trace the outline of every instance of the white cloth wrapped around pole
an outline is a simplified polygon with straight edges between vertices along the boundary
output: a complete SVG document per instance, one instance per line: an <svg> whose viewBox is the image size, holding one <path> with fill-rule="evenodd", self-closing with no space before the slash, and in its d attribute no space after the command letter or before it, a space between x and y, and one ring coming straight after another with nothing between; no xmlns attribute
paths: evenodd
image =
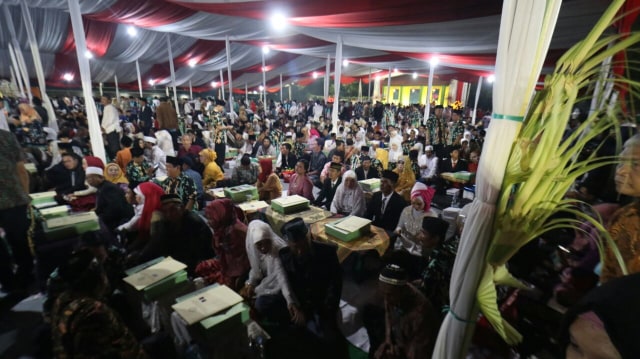
<svg viewBox="0 0 640 359"><path fill-rule="evenodd" d="M332 127L334 132L336 132L338 128L339 114L339 106L340 92L342 60L342 36L340 34L337 38L336 49L334 78L334 100L332 112Z"/></svg>
<svg viewBox="0 0 640 359"><path fill-rule="evenodd" d="M167 40L169 60L170 70L171 81L171 85L173 89L173 95L175 110L178 116L180 115L179 105L177 97L176 79L175 72L171 42L170 36L171 35L167 34ZM166 96L169 96L168 92Z"/></svg>
<svg viewBox="0 0 640 359"><path fill-rule="evenodd" d="M433 85L433 80L435 68L435 64L430 64L428 81L427 92L425 108L424 113L423 124L427 125L426 124L426 123L430 115L431 101L432 97Z"/></svg>
<svg viewBox="0 0 640 359"><path fill-rule="evenodd" d="M101 97L104 96L103 91L103 84L101 81L99 84L99 93Z"/></svg>
<svg viewBox="0 0 640 359"><path fill-rule="evenodd" d="M230 106L229 107L231 115L235 115L234 106L233 88L232 84L233 78L232 79L231 57L231 53L229 37L228 34L225 38L225 46L227 66L228 81L229 99Z"/></svg>
<svg viewBox="0 0 640 359"><path fill-rule="evenodd" d="M14 87L19 89L20 95L20 97L24 97L25 96L23 87L21 82L19 81L17 81L15 72L14 67L12 64L10 67L11 79L11 81Z"/></svg>
<svg viewBox="0 0 640 359"><path fill-rule="evenodd" d="M245 83L245 105L247 106L249 105L248 96L248 85L249 84Z"/></svg>
<svg viewBox="0 0 640 359"><path fill-rule="evenodd" d="M139 95L142 99L143 95L142 82L140 69L139 62L136 58L135 65L136 63L136 66L137 76L139 92Z"/></svg>
<svg viewBox="0 0 640 359"><path fill-rule="evenodd" d="M118 83L117 75L114 75L114 79L116 98L119 102L120 98L120 95Z"/></svg>
<svg viewBox="0 0 640 359"><path fill-rule="evenodd" d="M189 99L191 100L195 99L193 97L193 91L192 82L193 81L189 80L189 95L190 93Z"/></svg>
<svg viewBox="0 0 640 359"><path fill-rule="evenodd" d="M26 2L22 1L20 5L32 55L38 83L40 90L42 102L47 112L48 118L48 125L46 126L57 132L59 131L56 115L46 89L46 82L38 45L30 12L27 6Z"/></svg>
<svg viewBox="0 0 640 359"><path fill-rule="evenodd" d="M358 95L358 102L362 102L362 79L359 80Z"/></svg>
<svg viewBox="0 0 640 359"><path fill-rule="evenodd" d="M280 77L280 101L282 105L283 103L283 76L281 72Z"/></svg>
<svg viewBox="0 0 640 359"><path fill-rule="evenodd" d="M225 100L224 80L223 74L223 70L221 68L219 71L220 83L220 87L221 99L224 100Z"/></svg>
<svg viewBox="0 0 640 359"><path fill-rule="evenodd" d="M368 98L370 102L371 100L371 92L372 88L371 83L372 79L371 74L372 76L371 68L370 66L369 70L368 83Z"/></svg>
<svg viewBox="0 0 640 359"><path fill-rule="evenodd" d="M3 4L2 7L5 19L10 36L11 39L9 49L13 48L14 58L12 58L12 62L14 62L15 70L24 84L25 93L31 101L32 97L29 75L19 42L16 33L14 23L7 4Z"/></svg>
<svg viewBox="0 0 640 359"><path fill-rule="evenodd" d="M73 33L76 46L76 51L80 74L82 86L83 95L85 99L85 108L87 113L87 117L89 129L89 133L92 151L94 156L98 157L106 163L105 149L103 141L101 128L99 122L97 110L93 97L91 85L91 77L89 61L84 55L86 50L86 42L81 11L80 12L79 0L68 0Z"/></svg>
<svg viewBox="0 0 640 359"><path fill-rule="evenodd" d="M475 98L475 102L472 115L472 125L474 125L475 126L477 118L477 111L479 99L482 87L483 81L483 76L479 76L477 89L476 90Z"/></svg>
<svg viewBox="0 0 640 359"><path fill-rule="evenodd" d="M328 103L329 97L330 77L330 63L331 65L330 58L330 54L327 54L327 57L325 67L324 88L324 94L323 92L325 104Z"/></svg>
<svg viewBox="0 0 640 359"><path fill-rule="evenodd" d="M387 81L386 101L386 103L391 103L390 93L391 81L391 75L392 71L391 66L389 69Z"/></svg>
<svg viewBox="0 0 640 359"><path fill-rule="evenodd" d="M266 97L267 90L266 85L266 71L265 54L266 53L262 52L262 86L263 88L262 93L264 110L265 112L265 117L268 111L268 107Z"/></svg>
<svg viewBox="0 0 640 359"><path fill-rule="evenodd" d="M485 143L476 179L476 196L466 219L450 282L450 308L440 329L432 359L465 358L477 316L477 292L480 279L486 268L486 253L490 240L498 196L500 192L511 147L519 132L547 53L560 8L561 0L540 1L536 0L504 0L503 5L495 70L496 80L493 87L493 118Z"/></svg>

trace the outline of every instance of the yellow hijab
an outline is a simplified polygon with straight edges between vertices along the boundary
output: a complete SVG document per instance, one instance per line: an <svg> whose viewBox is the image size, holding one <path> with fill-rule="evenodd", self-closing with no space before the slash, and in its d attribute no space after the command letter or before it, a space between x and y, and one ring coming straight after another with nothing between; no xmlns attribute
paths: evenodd
<svg viewBox="0 0 640 359"><path fill-rule="evenodd" d="M107 164L104 170L104 175L106 180L115 184L128 184L129 182L125 176L118 164L114 163L110 163L108 164ZM110 175L109 174L109 168L116 168L118 172L118 173L115 177Z"/></svg>
<svg viewBox="0 0 640 359"><path fill-rule="evenodd" d="M399 193L406 189L410 190L414 185L416 181L415 175L411 168L411 162L408 156L404 156L404 164L403 171L399 174L399 178L396 185L396 191ZM411 192L407 191L409 194ZM402 196L405 197L407 196Z"/></svg>
<svg viewBox="0 0 640 359"><path fill-rule="evenodd" d="M204 156L205 158L208 162L206 163L214 162L217 158L217 154L214 150L210 149L204 149L198 154Z"/></svg>

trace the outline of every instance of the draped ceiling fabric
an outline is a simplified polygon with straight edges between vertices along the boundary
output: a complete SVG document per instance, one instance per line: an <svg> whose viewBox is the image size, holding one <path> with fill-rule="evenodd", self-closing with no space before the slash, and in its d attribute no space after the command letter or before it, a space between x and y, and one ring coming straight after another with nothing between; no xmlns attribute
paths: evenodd
<svg viewBox="0 0 640 359"><path fill-rule="evenodd" d="M349 60L349 65L342 68L341 84L359 81L368 84L370 67L374 78L387 75L389 68L398 68L400 75L418 72L418 83L425 83L429 69L428 62L435 55L440 57L435 80L439 85L453 78L468 82L494 73L502 0L445 2L408 0L372 4L371 0L327 0L320 2L301 0L264 1L228 0L79 0L83 19L87 48L94 55L90 60L92 82L112 87L116 75L121 89L138 90L136 60L139 64L143 87L166 86L172 82L168 62L167 36L172 44L176 85L185 89L191 84L195 92L211 90L211 81L220 82L219 73L230 65L235 94L254 91L262 84L261 46L268 45L272 51L265 55L267 92L279 91L281 74L284 83L309 84L315 71L320 79L325 76L327 54L331 57L330 76L334 76L337 39L342 36L342 57ZM17 38L23 52L28 73L35 79L35 70L19 3L26 1L33 22L47 85L58 87L79 87L79 72L66 0L0 0L0 5L7 5L14 21ZM561 53L587 34L607 4L601 0L569 0L564 2L543 72L550 70ZM11 78L8 45L12 41L6 24L0 21L0 78ZM285 28L279 31L272 27L271 18L275 11L283 11ZM230 60L228 66L225 45L226 37L230 42ZM70 83L62 79L67 72L75 77ZM129 35L130 26L138 32L133 37Z"/></svg>

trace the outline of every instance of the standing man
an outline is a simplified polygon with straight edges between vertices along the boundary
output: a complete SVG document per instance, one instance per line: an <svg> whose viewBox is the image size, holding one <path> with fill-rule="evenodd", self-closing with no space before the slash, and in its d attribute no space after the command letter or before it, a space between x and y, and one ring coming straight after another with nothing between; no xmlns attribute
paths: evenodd
<svg viewBox="0 0 640 359"><path fill-rule="evenodd" d="M33 278L33 259L27 241L27 232L29 225L27 214L27 207L30 202L29 194L29 176L24 164L24 155L13 133L0 129L0 170L4 175L0 177L0 227L4 228L8 245L0 245L0 282L3 291L8 292L19 286L26 286ZM17 265L17 271L14 275L12 262Z"/></svg>
<svg viewBox="0 0 640 359"><path fill-rule="evenodd" d="M108 96L101 96L101 103L103 106L103 113L101 125L104 134L106 134L107 144L106 148L108 156L112 160L116 158L117 153L120 149L120 134L122 133L122 129L120 123L118 110L112 105Z"/></svg>
<svg viewBox="0 0 640 359"><path fill-rule="evenodd" d="M214 149L217 155L216 162L222 171L224 172L224 164L226 153L226 146L227 130L234 128L226 125L224 115L224 107L226 104L225 100L216 99L213 113L211 115L211 124L214 135Z"/></svg>
<svg viewBox="0 0 640 359"><path fill-rule="evenodd" d="M149 136L153 123L153 112L151 108L148 104L146 98L140 98L140 109L138 117L139 119L138 126L142 129L144 136Z"/></svg>
<svg viewBox="0 0 640 359"><path fill-rule="evenodd" d="M372 220L373 225L383 228L389 233L393 232L397 226L402 210L406 207L406 203L402 197L394 190L399 176L394 171L384 170L380 183L380 191L373 194L371 202L367 209L365 217Z"/></svg>
<svg viewBox="0 0 640 359"><path fill-rule="evenodd" d="M155 178L167 176L166 159L166 154L157 146L157 142L156 138L148 136L144 136L145 156L149 162L155 170Z"/></svg>
<svg viewBox="0 0 640 359"><path fill-rule="evenodd" d="M434 114L430 116L426 123L428 138L430 143L434 148L436 154L439 158L443 158L446 154L445 147L446 142L448 133L446 122L443 117L443 113L444 109L442 105L436 105L434 109Z"/></svg>
<svg viewBox="0 0 640 359"><path fill-rule="evenodd" d="M455 146L460 145L465 131L464 124L462 120L462 114L463 114L462 110L454 110L451 117L452 121L449 131L448 146Z"/></svg>

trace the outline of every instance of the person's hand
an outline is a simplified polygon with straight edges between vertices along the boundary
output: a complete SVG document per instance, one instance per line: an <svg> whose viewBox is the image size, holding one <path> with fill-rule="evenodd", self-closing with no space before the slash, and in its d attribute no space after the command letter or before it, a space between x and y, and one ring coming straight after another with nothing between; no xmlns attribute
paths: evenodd
<svg viewBox="0 0 640 359"><path fill-rule="evenodd" d="M252 298L254 294L254 288L251 284L247 283L240 291L240 293L239 293L243 298L248 299Z"/></svg>
<svg viewBox="0 0 640 359"><path fill-rule="evenodd" d="M155 168L154 167L150 167L152 168L148 168L146 171L146 174L150 176L151 175L155 172Z"/></svg>
<svg viewBox="0 0 640 359"><path fill-rule="evenodd" d="M301 326L305 325L306 321L304 314L298 307L298 306L294 304L290 304L288 307L290 315L291 315L292 322L296 325Z"/></svg>
<svg viewBox="0 0 640 359"><path fill-rule="evenodd" d="M375 353L374 356L375 359L392 359L399 358L400 356L400 351L399 351L397 346L392 344L388 342L384 342L378 349Z"/></svg>

